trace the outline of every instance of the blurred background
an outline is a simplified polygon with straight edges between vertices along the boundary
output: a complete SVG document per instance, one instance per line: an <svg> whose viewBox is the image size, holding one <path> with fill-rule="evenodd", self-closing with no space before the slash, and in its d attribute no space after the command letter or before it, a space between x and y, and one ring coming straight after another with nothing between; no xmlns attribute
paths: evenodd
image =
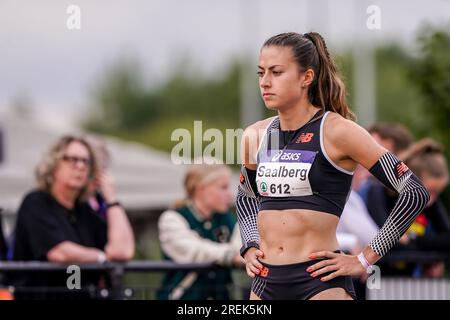
<svg viewBox="0 0 450 320"><path fill-rule="evenodd" d="M344 75L349 94L349 102L361 125L366 126L378 121L403 124L410 129L415 138L432 137L448 148L450 141L448 123L450 116L450 0L359 1L355 0L280 0L176 1L170 0L86 1L41 1L2 0L0 7L0 205L3 209L5 235L10 234L16 212L24 194L34 186L33 169L48 146L64 133L90 133L104 138L112 157L111 168L121 200L126 208L136 235L137 247L136 259L160 259L156 224L159 214L178 198L183 196L182 179L186 168L171 163L169 153L178 142L171 140L171 133L178 128L193 130L193 120L203 120L203 129L216 128L220 130L241 128L270 114L265 108L259 93L256 71L259 50L264 40L278 33L292 31L301 33L316 31L324 36ZM80 28L71 29L66 25L72 13L67 10L71 4L80 8ZM158 283L157 275L141 276L136 279L130 277L129 282L142 281L142 277ZM372 15L379 16L379 24L374 27L370 22ZM448 205L450 195L447 189L442 197ZM217 157L223 157L229 150L224 149ZM446 148L447 160L450 153Z"/></svg>

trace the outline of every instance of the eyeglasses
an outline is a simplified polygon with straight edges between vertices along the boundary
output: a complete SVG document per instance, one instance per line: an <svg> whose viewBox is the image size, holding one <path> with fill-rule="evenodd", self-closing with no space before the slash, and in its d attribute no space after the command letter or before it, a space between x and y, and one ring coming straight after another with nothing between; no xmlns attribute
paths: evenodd
<svg viewBox="0 0 450 320"><path fill-rule="evenodd" d="M88 167L89 167L93 164L92 163L91 159L79 157L73 156L64 155L62 158L62 160L67 162L71 164L71 165L75 167L79 162Z"/></svg>

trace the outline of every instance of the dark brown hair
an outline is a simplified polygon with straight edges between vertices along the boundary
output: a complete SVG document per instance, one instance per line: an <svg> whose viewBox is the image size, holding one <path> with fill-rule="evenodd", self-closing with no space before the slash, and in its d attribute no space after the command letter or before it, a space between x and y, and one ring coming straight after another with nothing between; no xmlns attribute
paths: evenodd
<svg viewBox="0 0 450 320"><path fill-rule="evenodd" d="M323 37L318 32L311 32L303 35L293 32L277 34L264 42L263 47L273 46L290 47L299 66L301 72L311 69L314 71L315 77L309 88L308 93L310 102L314 105L322 107L323 110L329 110L337 113L348 119L355 120L356 118L350 109L346 101L346 90L344 82L342 80L337 67L333 59L330 55Z"/></svg>
<svg viewBox="0 0 450 320"><path fill-rule="evenodd" d="M404 161L407 165L419 178L423 178L424 174L425 173L435 178L448 177L449 173L447 164L445 159L444 152L442 145L430 138L424 138L415 143L398 157Z"/></svg>
<svg viewBox="0 0 450 320"><path fill-rule="evenodd" d="M367 131L372 134L377 134L383 139L393 140L394 148L393 152L396 154L405 150L412 145L413 139L411 132L404 126L399 124L375 123L368 128Z"/></svg>

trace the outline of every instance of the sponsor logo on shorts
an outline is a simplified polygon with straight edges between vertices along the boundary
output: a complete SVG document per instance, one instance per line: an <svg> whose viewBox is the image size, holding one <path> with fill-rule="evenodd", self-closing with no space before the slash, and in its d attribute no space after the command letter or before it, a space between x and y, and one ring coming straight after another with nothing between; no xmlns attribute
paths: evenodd
<svg viewBox="0 0 450 320"><path fill-rule="evenodd" d="M265 267L264 266L261 270L259 275L262 277L267 277L269 272L269 268Z"/></svg>

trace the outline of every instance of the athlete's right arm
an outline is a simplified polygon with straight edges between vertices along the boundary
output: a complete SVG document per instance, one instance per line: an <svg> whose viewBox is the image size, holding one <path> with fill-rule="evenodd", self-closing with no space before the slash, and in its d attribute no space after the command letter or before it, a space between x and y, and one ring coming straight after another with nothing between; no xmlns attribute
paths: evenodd
<svg viewBox="0 0 450 320"><path fill-rule="evenodd" d="M257 165L256 156L262 129L266 121L260 121L248 127L243 134L241 144L241 152L242 164L240 178L240 183L238 187L238 192L236 202L236 210L243 244L240 251L242 257L245 259L247 272L250 277L254 277L258 273L262 266L256 258L263 257L263 253L259 248L259 234L257 224L257 217L259 209L259 196L255 182Z"/></svg>

